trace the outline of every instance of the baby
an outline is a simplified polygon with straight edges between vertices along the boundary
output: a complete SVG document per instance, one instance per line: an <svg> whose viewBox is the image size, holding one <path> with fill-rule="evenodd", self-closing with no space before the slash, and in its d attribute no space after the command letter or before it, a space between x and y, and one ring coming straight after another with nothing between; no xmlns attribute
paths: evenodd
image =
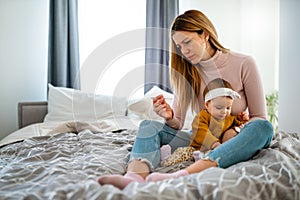
<svg viewBox="0 0 300 200"><path fill-rule="evenodd" d="M161 165L166 167L181 162L189 160L196 161L206 152L212 150L237 135L245 122L249 120L248 115L244 112L237 116L233 116L230 114L232 105L235 98L240 98L240 96L237 92L233 91L232 86L226 81L220 78L217 78L208 83L208 84L204 90L203 95L205 102L205 109L201 110L195 117L192 123L192 140L189 147L180 147L176 149L172 155L161 161ZM167 149L164 145L162 148Z"/></svg>

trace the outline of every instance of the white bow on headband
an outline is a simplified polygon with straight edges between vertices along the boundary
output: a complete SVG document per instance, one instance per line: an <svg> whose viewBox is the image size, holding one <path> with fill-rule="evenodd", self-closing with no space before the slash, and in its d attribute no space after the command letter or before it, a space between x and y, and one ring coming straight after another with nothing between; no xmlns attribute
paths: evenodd
<svg viewBox="0 0 300 200"><path fill-rule="evenodd" d="M231 89L229 88L215 88L217 89L210 90L205 96L205 102L206 102L214 98L221 96L228 96L232 98L233 99L237 98L241 98L239 94Z"/></svg>

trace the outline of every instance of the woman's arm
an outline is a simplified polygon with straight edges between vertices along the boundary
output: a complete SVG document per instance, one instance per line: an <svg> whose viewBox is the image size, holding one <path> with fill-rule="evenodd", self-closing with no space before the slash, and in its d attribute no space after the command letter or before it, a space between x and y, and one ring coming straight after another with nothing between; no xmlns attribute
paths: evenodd
<svg viewBox="0 0 300 200"><path fill-rule="evenodd" d="M258 68L257 67L255 62L252 57L247 57L247 58L243 64L242 73L242 80L248 108L249 113L250 121L257 118L260 118L267 119L266 110L265 96L261 79Z"/></svg>

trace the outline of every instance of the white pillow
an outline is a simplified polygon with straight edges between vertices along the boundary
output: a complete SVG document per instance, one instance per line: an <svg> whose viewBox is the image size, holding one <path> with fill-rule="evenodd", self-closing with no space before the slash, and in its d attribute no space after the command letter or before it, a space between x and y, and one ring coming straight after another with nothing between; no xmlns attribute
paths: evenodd
<svg viewBox="0 0 300 200"><path fill-rule="evenodd" d="M158 115L153 111L153 107L152 98L157 96L158 95L162 94L165 98L168 104L171 106L174 98L174 95L163 90L156 86L153 86L144 96L143 98L137 100L133 100L129 101L128 110L128 116L134 118L147 119L154 120L163 121L163 118ZM190 130L191 128L191 124L194 117L191 111L191 109L189 109L186 116L185 123L182 129L186 129Z"/></svg>
<svg viewBox="0 0 300 200"><path fill-rule="evenodd" d="M127 98L123 97L115 97L96 94L89 93L85 93L79 90L61 87L55 87L49 84L48 105L48 113L44 120L45 122L54 121L68 121L72 120L81 121L94 121L104 119L108 119L122 116L126 116L127 102Z"/></svg>

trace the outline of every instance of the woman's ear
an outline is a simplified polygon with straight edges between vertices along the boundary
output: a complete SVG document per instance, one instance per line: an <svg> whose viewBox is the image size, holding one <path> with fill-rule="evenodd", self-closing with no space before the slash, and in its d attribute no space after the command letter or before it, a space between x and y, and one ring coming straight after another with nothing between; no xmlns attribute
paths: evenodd
<svg viewBox="0 0 300 200"><path fill-rule="evenodd" d="M203 35L206 41L210 40L209 39L209 34L205 31L204 30Z"/></svg>

